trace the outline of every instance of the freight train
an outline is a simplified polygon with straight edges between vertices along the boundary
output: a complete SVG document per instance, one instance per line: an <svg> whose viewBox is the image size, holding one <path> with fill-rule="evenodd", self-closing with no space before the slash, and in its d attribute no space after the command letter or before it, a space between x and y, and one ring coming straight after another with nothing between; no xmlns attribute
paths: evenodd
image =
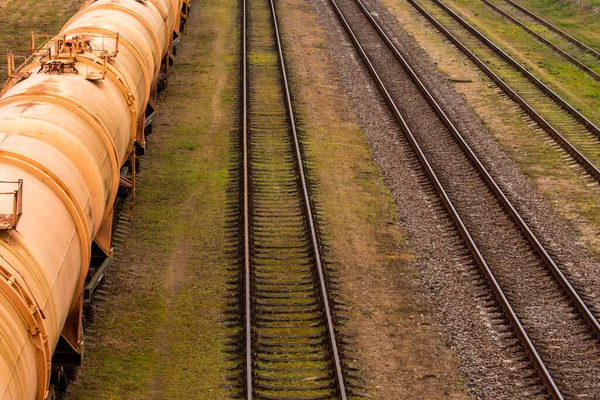
<svg viewBox="0 0 600 400"><path fill-rule="evenodd" d="M147 148L145 137L156 112L157 91L164 86L177 44L189 18L190 0L87 0L57 35L37 49L32 35L32 54L22 66L15 68L13 55L9 56L9 78L0 95L0 400L52 399L55 385L63 386L67 368L81 364L84 348L83 333L84 307L91 291L110 261L112 250L110 246L115 198L120 187L128 186L131 191L135 183L135 155ZM123 165L130 165L128 177L122 176Z"/></svg>

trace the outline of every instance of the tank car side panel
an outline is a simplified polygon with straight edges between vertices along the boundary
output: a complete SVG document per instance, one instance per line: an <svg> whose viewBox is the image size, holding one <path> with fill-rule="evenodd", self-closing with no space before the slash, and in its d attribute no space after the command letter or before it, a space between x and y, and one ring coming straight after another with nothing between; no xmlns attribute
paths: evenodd
<svg viewBox="0 0 600 400"><path fill-rule="evenodd" d="M0 108L0 125L5 130L15 135L30 137L44 142L63 153L83 176L89 190L92 203L90 219L92 221L90 235L96 231L102 220L102 212L110 203L110 196L113 182L117 173L118 163L112 143L108 146L98 134L94 123L69 109L56 104L41 102L16 101L10 104L3 104ZM48 114L55 117L53 121L47 121ZM115 155L111 161L110 153Z"/></svg>
<svg viewBox="0 0 600 400"><path fill-rule="evenodd" d="M81 264L83 259L89 259L89 250L86 242L90 236L85 232L86 227L80 218L73 218L77 214L75 203L81 194L66 193L61 179L52 180L42 171L33 168L34 162L27 164L7 160L6 155L11 153L11 149L3 143L0 147L0 176L10 179L21 177L27 185L28 196L24 196L22 205L31 211L21 217L18 232L3 232L0 236L0 273L0 279L17 282L21 289L3 307L14 311L0 316L0 324L15 327L26 334L25 341L19 336L6 336L0 342L0 354L10 354L12 348L21 348L18 358L14 360L18 365L11 366L5 359L1 364L7 364L0 372L0 383L21 386L24 381L35 378L36 386L28 385L7 391L20 393L18 397L5 394L2 399L30 399L43 397L44 392L40 393L41 388L47 384L51 354L61 333L72 298L82 273ZM40 335L48 348L40 351ZM68 166L60 175L74 173ZM32 321L32 315L44 316ZM41 146L43 151L49 149L45 146ZM14 310L19 310L16 317ZM27 377L21 376L26 371Z"/></svg>
<svg viewBox="0 0 600 400"><path fill-rule="evenodd" d="M27 329L23 329L26 324L18 310L6 293L0 290L0 337L5 338L0 344L0 371L12 371L10 374L0 373L0 387L4 391L0 391L0 399L26 399L28 393L34 393L37 389L38 380L36 368L37 364L33 342L29 340L29 335Z"/></svg>

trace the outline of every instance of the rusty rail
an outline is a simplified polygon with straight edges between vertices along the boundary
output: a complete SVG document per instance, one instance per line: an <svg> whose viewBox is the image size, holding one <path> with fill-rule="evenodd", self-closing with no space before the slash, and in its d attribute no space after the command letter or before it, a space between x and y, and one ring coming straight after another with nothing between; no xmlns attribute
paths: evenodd
<svg viewBox="0 0 600 400"><path fill-rule="evenodd" d="M252 341L252 302L251 281L250 258L250 234L249 211L249 170L248 147L248 107L249 103L248 94L248 69L247 62L248 58L247 45L247 31L248 27L247 14L247 0L242 0L242 18L243 22L242 31L242 116L243 170L243 209L244 231L244 282L245 304L245 322L244 326L245 336L245 377L247 400L253 400Z"/></svg>
<svg viewBox="0 0 600 400"><path fill-rule="evenodd" d="M309 224L311 240L320 286L325 315L327 322L327 327L331 350L335 368L335 379L337 383L340 399L345 400L347 398L343 373L329 298L323 267L315 219L311 203L305 169L303 156L298 136L291 95L285 64L281 40L277 20L274 0L270 0L272 20L276 34L276 41L285 91L287 109L294 142L296 159L301 182L303 199Z"/></svg>
<svg viewBox="0 0 600 400"><path fill-rule="evenodd" d="M560 35L570 42L584 50L600 60L600 53L570 35L559 28L548 22L534 13L512 0L502 0L511 5L540 23L556 33Z"/></svg>
<svg viewBox="0 0 600 400"><path fill-rule="evenodd" d="M557 104L571 115L592 133L600 138L600 129L574 108L557 94L532 74L519 63L496 45L489 39L455 12L446 5L440 0L431 0L466 29L474 35L503 59L514 67ZM412 4L416 4L415 0L409 0Z"/></svg>

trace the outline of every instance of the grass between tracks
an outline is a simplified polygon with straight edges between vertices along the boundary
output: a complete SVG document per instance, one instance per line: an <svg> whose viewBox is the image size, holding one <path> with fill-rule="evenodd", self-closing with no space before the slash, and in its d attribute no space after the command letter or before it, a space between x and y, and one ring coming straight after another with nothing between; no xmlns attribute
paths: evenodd
<svg viewBox="0 0 600 400"><path fill-rule="evenodd" d="M278 5L287 62L290 70L296 110L300 116L307 154L312 164L311 175L318 188L314 196L319 206L319 221L326 229L331 250L327 259L336 263L342 282L342 293L351 304L348 329L357 335L357 349L370 393L380 399L460 399L467 398L460 385L456 356L445 346L443 339L431 326L430 312L419 300L418 290L414 281L415 273L411 266L412 256L397 225L395 207L390 194L371 159L368 145L353 113L351 103L335 72L336 65L326 52L325 33L305 0L279 0Z"/></svg>
<svg viewBox="0 0 600 400"><path fill-rule="evenodd" d="M189 33L182 38L172 76L149 142L149 155L142 162L131 234L117 250L115 266L107 280L108 297L95 324L82 375L67 397L74 399L226 399L224 356L222 352L225 328L223 322L224 298L227 264L223 250L225 193L228 160L227 155L235 75L235 51L237 47L236 0L205 0L193 4Z"/></svg>
<svg viewBox="0 0 600 400"><path fill-rule="evenodd" d="M482 119L500 145L517 164L520 170L530 177L543 195L561 215L571 222L580 235L587 248L599 258L600 254L600 194L587 185L589 181L582 178L576 170L569 167L561 155L545 141L546 135L525 122L520 116L522 114L512 102L497 95L498 91L490 80L486 77L467 59L451 45L409 4L383 0L405 30L411 34L437 64L440 71L450 77L471 80L472 82L455 84L456 90L463 95L467 102Z"/></svg>
<svg viewBox="0 0 600 400"><path fill-rule="evenodd" d="M0 14L2 18L0 25L0 89L7 77L7 55L10 50L14 51L17 57L15 61L17 65L24 61L24 57L29 55L30 33L45 34L52 36L58 33L64 24L80 7L82 0L48 0L41 3L37 0L0 0ZM42 40L37 41L40 46Z"/></svg>

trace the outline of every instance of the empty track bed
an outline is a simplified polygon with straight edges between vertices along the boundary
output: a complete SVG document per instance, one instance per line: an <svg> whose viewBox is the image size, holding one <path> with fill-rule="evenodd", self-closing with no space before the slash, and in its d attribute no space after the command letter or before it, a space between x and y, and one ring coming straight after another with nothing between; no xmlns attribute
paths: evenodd
<svg viewBox="0 0 600 400"><path fill-rule="evenodd" d="M328 286L321 261L317 232L311 206L299 139L297 135L273 3L268 0L244 0L243 5L243 45L242 114L243 182L244 262L244 325L245 379L244 396L249 399L346 399L344 381L327 290Z"/></svg>
<svg viewBox="0 0 600 400"><path fill-rule="evenodd" d="M502 311L499 315L513 327L503 339L506 346L522 346L530 362L539 373L532 382L526 375L521 378L528 398L600 398L600 383L596 378L600 372L598 335L600 328L594 314L582 300L586 295L576 291L483 165L390 40L383 41L384 33L378 32L375 19L359 0L329 0L369 70L399 125L407 144L411 146L431 184L436 190L469 251L493 293L488 301L496 301ZM523 375L530 374L531 369L524 368Z"/></svg>
<svg viewBox="0 0 600 400"><path fill-rule="evenodd" d="M483 72L495 82L504 93L516 103L532 119L567 153L574 163L579 165L592 177L600 183L600 129L591 121L579 112L543 83L446 5L438 0L408 0L411 4L479 68Z"/></svg>

